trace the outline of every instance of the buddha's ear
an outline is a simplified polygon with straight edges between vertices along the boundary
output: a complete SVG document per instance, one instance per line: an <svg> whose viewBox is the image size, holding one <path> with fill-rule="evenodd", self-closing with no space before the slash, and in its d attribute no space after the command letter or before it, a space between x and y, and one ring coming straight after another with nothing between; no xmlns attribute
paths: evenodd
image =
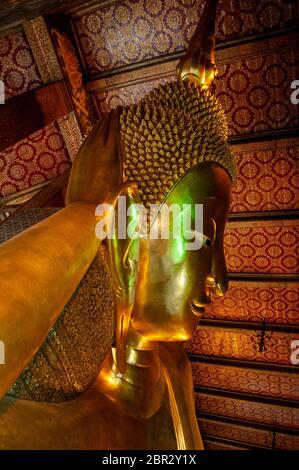
<svg viewBox="0 0 299 470"><path fill-rule="evenodd" d="M132 309L133 309L139 262L139 249L140 239L139 235L141 218L141 204L136 184L127 184L121 190L113 202L109 225L109 234L108 241L110 265L116 301L117 309L116 346L116 354L117 366L120 372L124 373L126 365L126 348L127 336L131 318Z"/></svg>

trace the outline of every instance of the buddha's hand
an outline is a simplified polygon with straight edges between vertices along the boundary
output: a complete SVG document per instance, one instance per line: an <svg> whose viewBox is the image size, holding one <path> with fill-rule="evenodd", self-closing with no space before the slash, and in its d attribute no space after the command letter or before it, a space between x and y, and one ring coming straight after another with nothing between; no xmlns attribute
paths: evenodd
<svg viewBox="0 0 299 470"><path fill-rule="evenodd" d="M112 194L116 193L121 182L121 165L118 146L119 132L119 120L120 108L109 112L97 123L82 145L74 161L67 190L66 200L66 204L78 201L85 201L98 204L108 201Z"/></svg>

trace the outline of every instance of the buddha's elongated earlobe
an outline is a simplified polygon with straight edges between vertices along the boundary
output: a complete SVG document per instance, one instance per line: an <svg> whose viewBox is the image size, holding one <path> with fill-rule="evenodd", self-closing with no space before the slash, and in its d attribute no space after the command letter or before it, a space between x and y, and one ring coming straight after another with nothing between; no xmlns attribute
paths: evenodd
<svg viewBox="0 0 299 470"><path fill-rule="evenodd" d="M177 72L178 78L195 82L200 84L205 87L208 87L214 79L216 74L215 55L215 25L217 4L217 0L207 0L204 11L194 34L190 41L190 43L186 53L181 59L177 67Z"/></svg>
<svg viewBox="0 0 299 470"><path fill-rule="evenodd" d="M126 367L126 346L128 330L130 325L132 309L134 304L135 290L138 272L139 252L139 240L137 232L140 220L140 214L137 208L136 204L140 204L139 194L137 190L137 186L133 183L128 183L123 186L114 201L112 213L110 215L110 225L108 244L111 271L116 300L117 315L116 338L116 359L118 370L123 374ZM130 231L127 229L128 225L130 226Z"/></svg>

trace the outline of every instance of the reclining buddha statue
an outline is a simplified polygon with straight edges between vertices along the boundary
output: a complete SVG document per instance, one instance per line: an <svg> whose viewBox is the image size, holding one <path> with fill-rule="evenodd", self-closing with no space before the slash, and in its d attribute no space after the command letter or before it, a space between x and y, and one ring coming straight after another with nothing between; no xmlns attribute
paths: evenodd
<svg viewBox="0 0 299 470"><path fill-rule="evenodd" d="M191 367L179 343L191 338L212 294L223 296L228 287L223 247L223 236L230 203L231 184L235 173L233 157L228 146L225 116L217 100L208 89L215 75L214 61L216 0L207 1L203 15L185 55L178 63L176 80L154 89L137 104L112 110L97 123L81 147L72 167L66 198L66 207L0 246L0 339L5 346L5 363L0 365L0 449L204 449L196 418ZM100 240L96 233L97 207L107 203L116 210L120 207L120 195L132 209L137 202L148 208L154 203L159 211L176 204L203 205L203 219L200 249L190 250L184 238L162 237L120 237L112 224L113 237Z"/></svg>

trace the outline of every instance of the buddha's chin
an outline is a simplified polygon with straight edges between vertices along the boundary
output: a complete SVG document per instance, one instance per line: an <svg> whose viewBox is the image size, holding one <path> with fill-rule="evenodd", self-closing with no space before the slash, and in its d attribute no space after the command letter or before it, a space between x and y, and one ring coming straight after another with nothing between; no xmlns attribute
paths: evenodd
<svg viewBox="0 0 299 470"><path fill-rule="evenodd" d="M197 327L198 321L198 316L192 313L192 317L190 317L190 310L188 313L188 321L182 322L169 322L161 324L162 323L144 323L140 321L133 321L133 328L139 332L143 337L149 341L168 342L179 342L186 341L192 338L194 334Z"/></svg>

